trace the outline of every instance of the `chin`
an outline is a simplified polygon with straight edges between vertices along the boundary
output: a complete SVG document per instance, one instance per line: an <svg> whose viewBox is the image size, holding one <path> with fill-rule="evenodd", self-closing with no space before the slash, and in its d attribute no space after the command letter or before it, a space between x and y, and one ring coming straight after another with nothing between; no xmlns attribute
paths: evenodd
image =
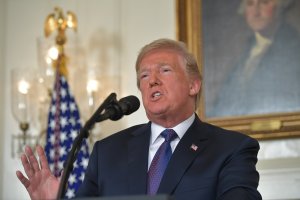
<svg viewBox="0 0 300 200"><path fill-rule="evenodd" d="M256 23L253 23L251 27L255 32L260 32L264 31L267 27L268 26L264 23L258 23L260 22Z"/></svg>
<svg viewBox="0 0 300 200"><path fill-rule="evenodd" d="M167 112L166 113L166 109L148 109L147 111L147 115L149 119L154 118L161 117L165 116Z"/></svg>

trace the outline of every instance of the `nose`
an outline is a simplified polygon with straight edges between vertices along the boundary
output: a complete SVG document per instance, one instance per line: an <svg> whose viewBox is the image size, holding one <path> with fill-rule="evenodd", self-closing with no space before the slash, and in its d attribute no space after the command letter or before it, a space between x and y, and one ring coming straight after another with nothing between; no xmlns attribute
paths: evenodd
<svg viewBox="0 0 300 200"><path fill-rule="evenodd" d="M155 73L151 73L149 81L149 86L151 87L156 86L161 84L161 82L157 74Z"/></svg>
<svg viewBox="0 0 300 200"><path fill-rule="evenodd" d="M263 6L263 2L259 1L258 1L254 3L254 14L257 15L259 14Z"/></svg>

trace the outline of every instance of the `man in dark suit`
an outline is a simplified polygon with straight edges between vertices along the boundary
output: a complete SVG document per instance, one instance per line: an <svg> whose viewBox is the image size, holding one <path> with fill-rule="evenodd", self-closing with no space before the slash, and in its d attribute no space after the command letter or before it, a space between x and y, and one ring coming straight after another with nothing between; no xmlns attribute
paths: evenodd
<svg viewBox="0 0 300 200"><path fill-rule="evenodd" d="M131 127L97 142L94 146L84 180L78 192L76 197L99 196L136 195L143 194L169 194L177 200L220 199L241 200L262 198L257 190L259 175L255 168L259 146L257 141L245 135L219 128L201 121L195 113L199 96L201 84L201 76L196 61L182 43L167 39L159 39L145 46L141 51L136 61L137 82L142 95L143 102L149 123ZM38 147L37 151L41 161L41 168L29 147L25 152L29 159L24 154L21 158L28 180L19 170L16 175L27 189L32 199L47 199L55 197L59 181L51 175L42 149ZM45 182L53 188L50 193Z"/></svg>

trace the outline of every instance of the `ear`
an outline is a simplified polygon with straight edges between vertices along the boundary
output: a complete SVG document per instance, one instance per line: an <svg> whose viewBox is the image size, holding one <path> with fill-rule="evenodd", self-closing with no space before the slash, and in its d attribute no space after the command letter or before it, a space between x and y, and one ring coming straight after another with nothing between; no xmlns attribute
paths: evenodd
<svg viewBox="0 0 300 200"><path fill-rule="evenodd" d="M201 85L201 80L199 79L193 79L190 81L190 85L189 88L190 86L189 90L190 88L189 93L192 97L193 96L197 95L200 91Z"/></svg>

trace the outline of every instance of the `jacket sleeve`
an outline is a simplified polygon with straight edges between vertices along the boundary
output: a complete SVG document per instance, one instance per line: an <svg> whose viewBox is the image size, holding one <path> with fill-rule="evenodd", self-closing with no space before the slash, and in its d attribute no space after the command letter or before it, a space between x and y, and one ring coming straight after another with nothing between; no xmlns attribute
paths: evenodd
<svg viewBox="0 0 300 200"><path fill-rule="evenodd" d="M259 150L259 145L257 141L247 136L243 141L227 159L223 166L221 171L219 175L218 190L217 199L222 200L258 200L262 199L261 195L257 190L259 179L259 175L256 169L257 158L257 154Z"/></svg>

